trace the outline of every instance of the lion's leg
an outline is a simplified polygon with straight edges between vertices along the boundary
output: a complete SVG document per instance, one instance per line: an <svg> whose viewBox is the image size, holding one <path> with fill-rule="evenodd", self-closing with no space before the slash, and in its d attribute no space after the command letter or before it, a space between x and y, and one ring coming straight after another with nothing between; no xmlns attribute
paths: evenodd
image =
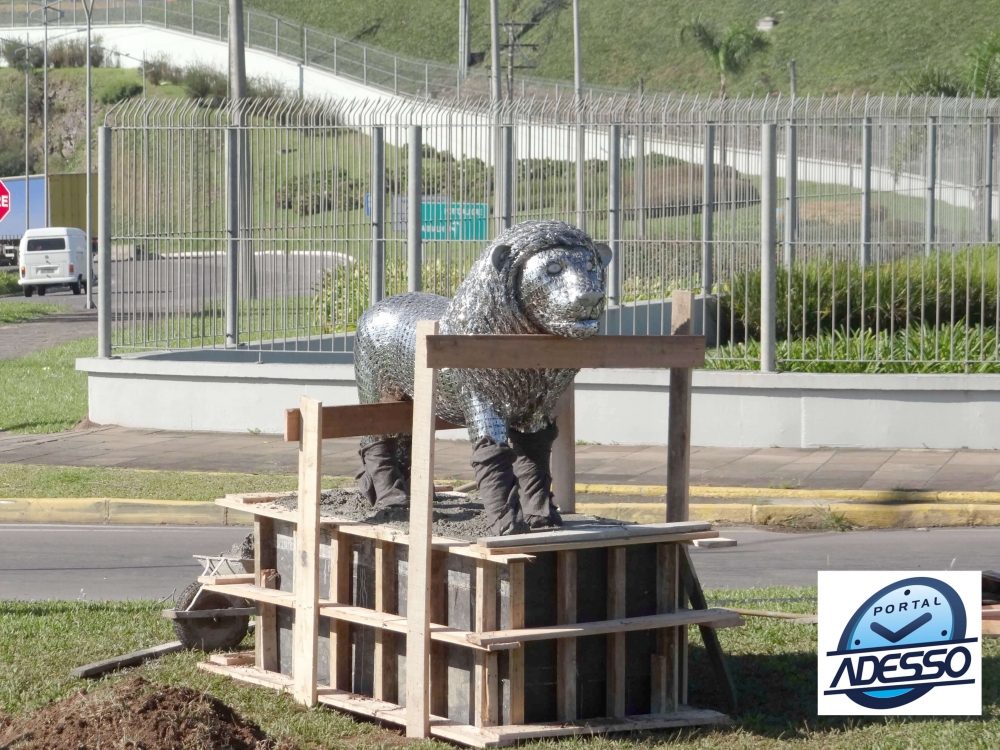
<svg viewBox="0 0 1000 750"><path fill-rule="evenodd" d="M359 488L372 504L380 507L397 506L406 506L408 502L408 493L407 482L400 464L400 441L394 436L371 436L364 439L359 452L363 466L356 476Z"/></svg>
<svg viewBox="0 0 1000 750"><path fill-rule="evenodd" d="M520 503L524 520L530 528L540 528L561 525L562 521L553 500L551 489L552 479L550 468L551 447L559 431L553 422L547 427L534 433L524 433L511 429L509 433L509 441L515 456L513 468L520 490Z"/></svg>
<svg viewBox="0 0 1000 750"><path fill-rule="evenodd" d="M517 480L513 468L515 456L507 441L507 425L488 404L474 397L466 406L466 420L473 448L471 463L492 535L504 535L520 533L525 530L521 514Z"/></svg>

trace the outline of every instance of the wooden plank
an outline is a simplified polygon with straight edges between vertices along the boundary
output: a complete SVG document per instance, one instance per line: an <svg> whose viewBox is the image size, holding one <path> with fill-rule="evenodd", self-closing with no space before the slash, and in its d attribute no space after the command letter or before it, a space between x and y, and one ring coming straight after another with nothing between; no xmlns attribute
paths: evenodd
<svg viewBox="0 0 1000 750"><path fill-rule="evenodd" d="M218 585L236 584L255 583L255 574L228 574L226 575L217 575L213 576L207 575L198 577L198 582L203 584Z"/></svg>
<svg viewBox="0 0 1000 750"><path fill-rule="evenodd" d="M254 663L254 654L249 652L241 652L239 653L234 653L214 654L210 655L209 660L212 663L224 666L246 665Z"/></svg>
<svg viewBox="0 0 1000 750"><path fill-rule="evenodd" d="M638 368L702 367L705 360L705 339L701 336L599 336L589 339L574 339L551 335L436 335L428 338L428 367L439 368L533 369Z"/></svg>
<svg viewBox="0 0 1000 750"><path fill-rule="evenodd" d="M431 715L448 715L449 692L448 685L448 656L446 646L433 638L434 623L447 623L448 591L448 578L445 554L431 550L430 621L429 627L431 632L429 657L430 683L430 700L429 709Z"/></svg>
<svg viewBox="0 0 1000 750"><path fill-rule="evenodd" d="M554 542L541 545L529 545L501 549L504 554L509 554L522 552L539 554L545 552L552 552L614 546L628 546L638 544L649 544L686 542L699 539L714 538L718 537L718 532L714 531L683 533L644 537L619 537L563 543ZM525 534L520 537L525 538L531 535Z"/></svg>
<svg viewBox="0 0 1000 750"><path fill-rule="evenodd" d="M737 614L727 609L714 608L705 610L682 610L674 612L628 618L572 624L504 630L482 633L469 633L468 640L472 643L485 646L495 643L521 642L601 635L701 624L710 624L714 628L735 627L743 624L743 619Z"/></svg>
<svg viewBox="0 0 1000 750"><path fill-rule="evenodd" d="M608 716L620 718L625 716L626 706L626 637L624 633L612 633L607 637L607 692L606 711ZM609 548L607 552L608 558L608 617L614 619L622 619L626 617L626 548L618 546Z"/></svg>
<svg viewBox="0 0 1000 750"><path fill-rule="evenodd" d="M691 410L691 393L692 375L690 367L672 366L670 377L668 428L668 457L666 502L667 508L666 521L687 521L688 515L690 458ZM677 290L672 293L671 336L689 336L693 329L694 295L688 291Z"/></svg>
<svg viewBox="0 0 1000 750"><path fill-rule="evenodd" d="M566 722L573 721L577 718L577 640L573 638L564 638L557 641L556 675L557 711L558 720ZM556 616L558 625L574 625L577 620L577 552L574 550L556 553Z"/></svg>
<svg viewBox="0 0 1000 750"><path fill-rule="evenodd" d="M255 588L277 588L277 575L275 570L277 562L276 551L276 541L273 519L255 515L254 524ZM257 600L257 615L255 621L255 664L258 669L269 671L279 671L278 648L278 632L275 605Z"/></svg>
<svg viewBox="0 0 1000 750"><path fill-rule="evenodd" d="M213 591L254 601L293 608L295 604L295 592L285 592L274 589L269 589L247 584L236 584L223 586L206 585L202 587L207 591Z"/></svg>
<svg viewBox="0 0 1000 750"><path fill-rule="evenodd" d="M572 529L530 533L521 535L480 538L476 544L490 549L505 550L511 547L522 548L545 545L553 543L582 542L598 542L629 538L642 537L644 543L650 542L644 537L661 536L668 534L711 531L712 527L711 523L686 521L668 523L627 525L621 524L595 526L594 528Z"/></svg>
<svg viewBox="0 0 1000 750"><path fill-rule="evenodd" d="M350 605L352 594L352 554L350 537L332 530L331 535L331 600L336 604ZM352 686L351 648L349 626L346 621L338 619L330 628L330 673L331 687L350 691Z"/></svg>
<svg viewBox="0 0 1000 750"><path fill-rule="evenodd" d="M428 362L428 337L438 333L438 321L418 321L416 333L413 421L412 426L410 531L409 535L407 613L408 617L407 650L407 738L427 738L429 734L430 701L429 688L431 546L436 395L436 372Z"/></svg>
<svg viewBox="0 0 1000 750"><path fill-rule="evenodd" d="M269 671L265 672L253 667L244 665L232 666L226 666L205 662L199 662L196 667L204 671L229 677L247 683L273 689L282 692L292 693L293 687L293 681L292 677Z"/></svg>
<svg viewBox="0 0 1000 750"><path fill-rule="evenodd" d="M137 666L147 661L169 654L181 651L184 647L179 640L162 644L108 659L84 665L71 669L69 674L78 678L93 678L120 669Z"/></svg>
<svg viewBox="0 0 1000 750"><path fill-rule="evenodd" d="M727 703L728 710L735 713L738 701L736 688L726 663L725 656L714 629L705 625L699 627L708 658ZM707 603L687 547L680 547L680 573L683 590L687 593L695 610L707 610Z"/></svg>
<svg viewBox="0 0 1000 750"><path fill-rule="evenodd" d="M497 654L489 653L476 653L475 686L474 725L479 728L496 725L498 721L499 695ZM495 563L477 560L475 588L476 595L475 610L475 632L487 632L497 628L497 568Z"/></svg>
<svg viewBox="0 0 1000 750"><path fill-rule="evenodd" d="M513 745L528 740L580 735L644 732L690 726L724 725L732 722L729 717L716 711L681 706L677 712L666 714L650 714L627 717L620 719L603 718L567 723L560 722L531 724L519 726L504 726L491 729L497 736L497 742L499 746Z"/></svg>
<svg viewBox="0 0 1000 750"><path fill-rule="evenodd" d="M394 636L386 630L379 628L375 630L373 693L375 699L398 703L397 690L397 665ZM375 610L379 613L397 613L396 587L397 583L395 554L393 543L382 540L375 540Z"/></svg>
<svg viewBox="0 0 1000 750"><path fill-rule="evenodd" d="M292 639L293 655L292 666L294 685L293 693L296 700L307 706L313 706L317 703L319 590L319 512L322 469L322 403L304 396L300 400L302 419L302 437L299 448L298 519L295 530L295 578L294 582L295 614Z"/></svg>
<svg viewBox="0 0 1000 750"><path fill-rule="evenodd" d="M371 404L323 407L323 439L329 439L347 437L359 437L367 435L409 433L412 426L413 403L409 401L399 401ZM289 442L299 441L301 416L299 409L290 409L285 411L284 441ZM436 421L436 429L461 429L463 426L450 423L438 417Z"/></svg>
<svg viewBox="0 0 1000 750"><path fill-rule="evenodd" d="M293 493L287 492L261 492L257 493L231 493L226 495L226 499L230 499L237 500L247 505L251 505L271 502L288 496Z"/></svg>
<svg viewBox="0 0 1000 750"><path fill-rule="evenodd" d="M525 664L524 657L525 649L521 647L511 651L508 658L510 698L510 715L505 723L517 725L525 723L524 695L525 687ZM523 630L525 625L525 563L517 562L509 565L509 592L510 626L511 630Z"/></svg>
<svg viewBox="0 0 1000 750"><path fill-rule="evenodd" d="M656 650L652 658L651 712L656 713L663 713L675 711L679 702L679 655L678 648L679 638L678 627L658 629L655 634L656 640ZM677 595L679 581L677 544L659 544L656 550L656 612L668 615L676 613Z"/></svg>
<svg viewBox="0 0 1000 750"><path fill-rule="evenodd" d="M561 514L571 514L576 512L575 494L576 476L575 450L576 446L575 433L575 385L571 383L557 404L554 417L559 432L551 450L551 461L552 489L555 503Z"/></svg>
<svg viewBox="0 0 1000 750"><path fill-rule="evenodd" d="M161 615L166 619L173 620L188 620L212 618L256 615L257 611L256 607L229 607L231 608L215 609L182 611L171 609L165 609L161 611Z"/></svg>

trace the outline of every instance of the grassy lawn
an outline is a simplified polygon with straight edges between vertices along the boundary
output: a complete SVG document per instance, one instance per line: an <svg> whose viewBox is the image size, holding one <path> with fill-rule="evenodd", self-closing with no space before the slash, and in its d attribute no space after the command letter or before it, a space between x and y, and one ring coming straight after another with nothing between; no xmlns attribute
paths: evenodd
<svg viewBox="0 0 1000 750"><path fill-rule="evenodd" d="M75 360L79 357L93 356L96 352L96 338L87 338L46 349L14 359L0 361L0 429L20 433L49 433L71 428L87 415L87 374L75 370Z"/></svg>
<svg viewBox="0 0 1000 750"><path fill-rule="evenodd" d="M983 651L984 717L967 719L847 718L816 717L816 626L789 624L751 617L746 627L719 631L738 688L741 707L731 727L711 731L696 730L614 739L584 738L559 742L558 747L627 750L669 743L691 748L760 749L799 747L818 748L988 748L1000 745L1000 640L986 640ZM163 605L150 602L91 603L50 601L29 603L0 601L0 713L17 714L44 705L80 688L101 689L124 678L115 674L93 684L70 678L69 667L174 639L169 623L157 615ZM294 704L289 696L240 684L196 670L200 654L188 652L172 655L136 670L149 681L167 685L184 685L211 692L272 735L294 739L303 747L384 747L400 744L396 733L327 709L306 710ZM815 588L770 588L738 591L709 591L708 596L723 606L815 612ZM712 679L706 670L696 628L691 629L692 671L689 701L694 705L719 706ZM558 743L544 742L531 747L556 747Z"/></svg>
<svg viewBox="0 0 1000 750"><path fill-rule="evenodd" d="M0 464L0 497L14 498L19 497L98 497L200 501L210 501L229 493L283 491L297 489L298 480L296 475L141 470L125 468L44 466L40 465ZM354 485L354 478L336 477L325 477L324 487L331 488Z"/></svg>
<svg viewBox="0 0 1000 750"><path fill-rule="evenodd" d="M20 322L64 311L64 307L54 304L7 302L0 300L0 325Z"/></svg>
<svg viewBox="0 0 1000 750"><path fill-rule="evenodd" d="M0 270L0 296L17 294L21 294L21 290L17 283L18 278L16 274L5 270Z"/></svg>

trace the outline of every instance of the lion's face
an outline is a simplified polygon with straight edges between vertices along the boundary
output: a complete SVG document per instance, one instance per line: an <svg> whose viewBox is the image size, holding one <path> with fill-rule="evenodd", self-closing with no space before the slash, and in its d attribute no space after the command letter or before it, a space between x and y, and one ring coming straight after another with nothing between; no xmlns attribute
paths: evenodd
<svg viewBox="0 0 1000 750"><path fill-rule="evenodd" d="M602 259L597 252L581 246L548 248L533 255L523 264L518 291L518 299L526 316L536 325L548 333L574 338L588 338L598 333L598 321L605 308L606 272Z"/></svg>

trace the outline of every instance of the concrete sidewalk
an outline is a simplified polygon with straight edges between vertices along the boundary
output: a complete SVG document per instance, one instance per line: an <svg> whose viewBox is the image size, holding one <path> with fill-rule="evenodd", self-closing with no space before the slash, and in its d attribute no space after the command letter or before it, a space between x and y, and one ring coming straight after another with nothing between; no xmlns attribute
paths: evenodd
<svg viewBox="0 0 1000 750"><path fill-rule="evenodd" d="M51 291L43 297L35 296L29 299L19 296L0 297L5 302L51 304L64 307L65 311L23 322L0 325L0 360L11 359L72 341L97 335L97 309L85 309L86 294L74 295L68 290Z"/></svg>
<svg viewBox="0 0 1000 750"><path fill-rule="evenodd" d="M692 456L691 485L782 489L1000 492L1000 452L986 451L694 448ZM46 435L19 435L0 433L0 463L119 467L148 469L293 474L297 471L297 447L274 435L177 432L126 429L112 426ZM666 480L666 446L581 445L577 447L577 483L600 485L664 485ZM437 441L435 476L471 480L470 447L466 441ZM334 439L323 442L325 475L352 476L358 468L357 439Z"/></svg>

